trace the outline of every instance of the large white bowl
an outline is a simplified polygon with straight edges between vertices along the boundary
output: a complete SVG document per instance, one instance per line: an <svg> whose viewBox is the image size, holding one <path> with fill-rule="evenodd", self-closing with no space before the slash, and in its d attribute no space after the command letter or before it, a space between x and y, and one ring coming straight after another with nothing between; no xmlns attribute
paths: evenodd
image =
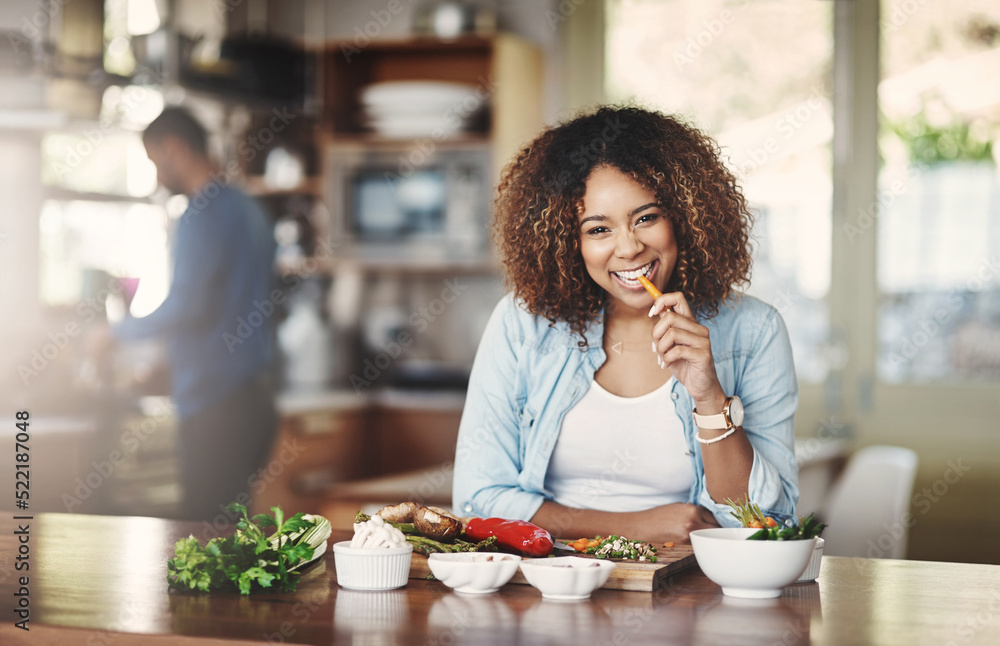
<svg viewBox="0 0 1000 646"><path fill-rule="evenodd" d="M435 553L428 556L428 566L435 578L458 592L476 594L492 593L508 582L518 570L521 557L507 554L469 552L465 553Z"/></svg>
<svg viewBox="0 0 1000 646"><path fill-rule="evenodd" d="M746 539L758 530L750 528L712 528L692 531L690 535L694 553L700 568L709 579L721 586L725 595L747 598L770 598L780 596L783 587L792 583L803 573L814 551L816 539L781 541L751 541Z"/></svg>
<svg viewBox="0 0 1000 646"><path fill-rule="evenodd" d="M587 599L594 590L602 586L607 580L615 567L615 563L607 560L589 559L572 556L522 560L520 567L525 577L530 584L541 591L544 598L559 600L572 600Z"/></svg>
<svg viewBox="0 0 1000 646"><path fill-rule="evenodd" d="M345 588L353 590L389 590L405 586L408 579L412 554L412 545L408 543L404 547L386 548L352 548L349 541L334 543L333 549L338 584Z"/></svg>

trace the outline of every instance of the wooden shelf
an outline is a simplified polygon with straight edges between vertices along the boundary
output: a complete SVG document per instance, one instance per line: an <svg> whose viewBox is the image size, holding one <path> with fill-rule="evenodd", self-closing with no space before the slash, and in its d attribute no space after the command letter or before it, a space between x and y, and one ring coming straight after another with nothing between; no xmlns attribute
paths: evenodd
<svg viewBox="0 0 1000 646"><path fill-rule="evenodd" d="M307 177L297 186L290 188L275 188L268 186L262 176L246 176L243 181L243 185L248 194L259 197L307 195L321 198L323 189L322 177Z"/></svg>
<svg viewBox="0 0 1000 646"><path fill-rule="evenodd" d="M475 255L434 255L412 251L405 245L387 249L383 252L359 249L345 249L334 256L306 258L294 263L285 263L277 267L282 275L323 276L352 271L370 274L411 274L418 273L422 275L498 275L502 268L490 250L485 250Z"/></svg>

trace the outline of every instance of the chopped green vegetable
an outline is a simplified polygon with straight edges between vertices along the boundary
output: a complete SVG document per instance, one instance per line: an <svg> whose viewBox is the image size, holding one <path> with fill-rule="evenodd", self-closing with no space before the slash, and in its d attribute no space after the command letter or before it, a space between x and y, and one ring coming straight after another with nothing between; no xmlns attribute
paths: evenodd
<svg viewBox="0 0 1000 646"><path fill-rule="evenodd" d="M280 507L272 507L273 516L259 514L250 519L244 506L233 502L226 509L242 516L237 523L235 532L231 537L211 539L204 547L192 535L175 543L175 556L168 561L168 582L171 586L207 592L230 590L238 590L242 595L280 583L282 591L295 590L297 574L293 571L322 553L331 532L329 521L323 517L298 513L286 520ZM273 535L265 536L263 530L274 527Z"/></svg>
<svg viewBox="0 0 1000 646"><path fill-rule="evenodd" d="M635 541L616 535L612 535L605 538L597 537L601 541L595 545L584 550L586 554L592 554L598 559L609 558L655 562L657 561L656 548L651 544L640 541Z"/></svg>
<svg viewBox="0 0 1000 646"><path fill-rule="evenodd" d="M800 517L797 525L789 519L786 524L761 529L748 537L748 540L775 540L779 541L790 540L804 540L818 537L827 526L821 523L811 514L807 517Z"/></svg>

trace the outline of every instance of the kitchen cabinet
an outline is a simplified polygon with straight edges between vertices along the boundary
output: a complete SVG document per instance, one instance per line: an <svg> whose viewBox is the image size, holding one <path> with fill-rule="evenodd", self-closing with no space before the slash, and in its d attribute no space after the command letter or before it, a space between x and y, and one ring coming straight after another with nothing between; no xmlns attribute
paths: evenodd
<svg viewBox="0 0 1000 646"><path fill-rule="evenodd" d="M464 396L458 393L407 393L389 390L369 395L359 395L347 390L307 395L285 395L279 398L280 425L270 458L252 482L251 491L255 511L265 511L276 504L286 510L317 511L324 508L330 499L350 498L349 510L337 516L344 522L364 503L419 498L423 487L433 485L433 502L444 502L433 474L440 469L450 479L449 467L453 460ZM398 478L399 474L422 471L432 474L426 478ZM338 495L341 488L345 488L345 496ZM355 486L359 480L369 484Z"/></svg>
<svg viewBox="0 0 1000 646"><path fill-rule="evenodd" d="M307 395L287 395L279 397L278 404L280 419L278 432L269 459L252 481L250 493L255 511L262 512L276 505L288 510L300 511L316 509L315 502L322 491L336 482L364 477L370 474L372 461L370 455L368 432L371 407L368 398L344 392L335 392Z"/></svg>
<svg viewBox="0 0 1000 646"><path fill-rule="evenodd" d="M371 475L379 476L430 468L437 468L454 460L459 425L464 404L464 393L407 393L389 390L380 395L372 425L375 463Z"/></svg>

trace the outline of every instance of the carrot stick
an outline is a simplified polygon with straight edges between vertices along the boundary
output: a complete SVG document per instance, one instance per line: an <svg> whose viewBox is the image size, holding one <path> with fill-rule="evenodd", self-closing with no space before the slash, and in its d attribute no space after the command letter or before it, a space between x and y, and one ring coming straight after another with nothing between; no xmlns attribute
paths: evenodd
<svg viewBox="0 0 1000 646"><path fill-rule="evenodd" d="M655 299L662 295L662 294L645 276L641 275L638 278L639 281L651 296Z"/></svg>

